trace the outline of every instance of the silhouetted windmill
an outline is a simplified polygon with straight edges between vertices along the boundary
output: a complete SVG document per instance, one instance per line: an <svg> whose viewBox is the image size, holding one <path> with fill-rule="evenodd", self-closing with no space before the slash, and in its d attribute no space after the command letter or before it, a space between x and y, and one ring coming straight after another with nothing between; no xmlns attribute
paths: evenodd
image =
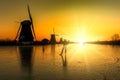
<svg viewBox="0 0 120 80"><path fill-rule="evenodd" d="M56 36L59 36L55 34L55 31L53 27L53 34L51 34L50 43L52 44L56 44Z"/></svg>
<svg viewBox="0 0 120 80"><path fill-rule="evenodd" d="M18 39L18 42L33 42L34 40L35 38L36 40L36 37L34 29L33 21L30 11L29 5L27 5L29 17L30 19L29 20L25 20L20 23L20 26L17 33L15 40Z"/></svg>

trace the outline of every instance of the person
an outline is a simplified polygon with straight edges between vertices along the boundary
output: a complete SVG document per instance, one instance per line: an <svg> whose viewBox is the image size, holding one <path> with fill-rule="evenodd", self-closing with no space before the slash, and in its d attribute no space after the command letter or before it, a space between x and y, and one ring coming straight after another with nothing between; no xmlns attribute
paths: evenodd
<svg viewBox="0 0 120 80"><path fill-rule="evenodd" d="M65 50L65 54L66 52L66 44L63 44L63 48L62 48L60 56L61 55L62 55Z"/></svg>

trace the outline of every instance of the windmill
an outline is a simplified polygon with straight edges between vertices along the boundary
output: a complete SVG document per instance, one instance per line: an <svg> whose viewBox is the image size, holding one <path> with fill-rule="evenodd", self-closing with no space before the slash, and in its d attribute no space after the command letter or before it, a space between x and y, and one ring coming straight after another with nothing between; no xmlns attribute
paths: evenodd
<svg viewBox="0 0 120 80"><path fill-rule="evenodd" d="M15 39L16 41L18 38L18 42L33 42L36 38L35 32L34 29L33 21L30 11L29 5L27 5L29 17L29 20L25 20L21 22L16 36Z"/></svg>
<svg viewBox="0 0 120 80"><path fill-rule="evenodd" d="M55 34L55 31L53 27L53 34L51 34L50 43L52 44L56 44L56 36L59 36Z"/></svg>

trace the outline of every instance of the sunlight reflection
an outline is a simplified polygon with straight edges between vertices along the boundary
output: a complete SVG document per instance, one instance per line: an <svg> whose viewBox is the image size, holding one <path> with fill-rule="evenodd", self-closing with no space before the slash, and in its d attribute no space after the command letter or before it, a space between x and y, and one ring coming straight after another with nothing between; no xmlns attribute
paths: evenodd
<svg viewBox="0 0 120 80"><path fill-rule="evenodd" d="M40 79L41 80L50 80L48 79L55 80L55 79L59 80L63 79L64 80L119 80L120 64L120 46L116 46L89 44L82 45L78 44L69 44L65 45L61 44L57 44L55 45L35 46L24 46L4 47L0 47L0 59L1 57L0 64L0 71L3 73L0 73L1 77L1 80L7 80L11 79L12 80L16 79L19 80L23 79L28 80L32 79L36 80ZM62 55L58 55L61 53L62 53ZM12 75L9 73L12 72ZM7 71L9 70L10 72Z"/></svg>

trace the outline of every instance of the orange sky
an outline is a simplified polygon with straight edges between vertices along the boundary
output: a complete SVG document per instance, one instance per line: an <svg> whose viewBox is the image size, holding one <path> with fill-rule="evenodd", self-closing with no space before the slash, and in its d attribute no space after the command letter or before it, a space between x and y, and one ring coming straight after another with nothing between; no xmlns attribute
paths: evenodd
<svg viewBox="0 0 120 80"><path fill-rule="evenodd" d="M25 19L29 19L27 11L27 9L26 5L29 1L32 16L33 18L35 28L35 32L37 37L37 40L41 40L44 38L50 38L50 34L54 32L52 32L53 26L55 29L55 33L58 35L57 38L63 37L63 38L75 41L79 41L81 40L85 41L96 40L110 40L112 35L116 33L119 33L120 27L120 11L119 4L115 3L113 5L109 4L102 4L104 3L98 4L99 3L95 4L94 2L88 3L84 2L85 3L81 5L76 3L72 4L72 3L66 5L61 3L65 3L63 2L60 3L62 4L56 5L55 3L45 3L45 5L41 5L42 3L37 0L29 0L28 2L23 0L21 0L21 2L18 0L12 0L10 3L10 0L1 0L0 3L1 7L0 8L1 11L0 16L1 17L0 20L0 39L14 39L15 37L21 21Z"/></svg>

